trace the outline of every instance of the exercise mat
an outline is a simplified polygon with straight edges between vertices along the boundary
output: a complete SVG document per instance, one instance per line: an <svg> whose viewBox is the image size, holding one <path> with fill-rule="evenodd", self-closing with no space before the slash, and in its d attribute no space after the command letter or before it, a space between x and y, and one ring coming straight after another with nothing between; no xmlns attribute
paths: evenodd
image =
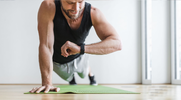
<svg viewBox="0 0 181 100"><path fill-rule="evenodd" d="M100 85L95 86L87 85L60 85L55 87L59 87L60 89L60 91L59 92L51 91L47 92L49 93L44 93L43 91L37 94L64 94L68 93L79 94L141 94L139 93L134 92L118 89L114 88ZM25 93L23 94L36 94L38 93L34 93L27 92Z"/></svg>

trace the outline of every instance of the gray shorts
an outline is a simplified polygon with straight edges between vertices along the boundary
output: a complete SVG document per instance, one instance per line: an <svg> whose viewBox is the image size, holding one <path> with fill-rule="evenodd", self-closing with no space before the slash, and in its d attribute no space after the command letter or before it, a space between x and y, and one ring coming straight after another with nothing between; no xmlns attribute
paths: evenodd
<svg viewBox="0 0 181 100"><path fill-rule="evenodd" d="M88 65L88 55L86 54L82 55L81 55L77 58L70 62L64 64L60 64L56 62L53 62L53 68L54 72L58 74L60 77L66 81L70 82L73 78L73 75L76 71L78 75L82 78L83 78L88 75L89 70Z"/></svg>

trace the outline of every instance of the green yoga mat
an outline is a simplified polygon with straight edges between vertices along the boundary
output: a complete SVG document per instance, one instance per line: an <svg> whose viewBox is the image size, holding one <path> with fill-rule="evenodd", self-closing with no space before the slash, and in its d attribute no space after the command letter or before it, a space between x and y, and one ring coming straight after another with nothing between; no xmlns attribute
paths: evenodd
<svg viewBox="0 0 181 100"><path fill-rule="evenodd" d="M98 85L99 86L84 85L59 85L61 86L56 86L60 88L60 91L58 92L50 91L47 93L46 94L59 94L69 93L82 94L139 94L141 93L132 92L119 89L109 87ZM37 94L37 93L33 93L28 92L24 93L25 94ZM38 94L45 94L43 91Z"/></svg>

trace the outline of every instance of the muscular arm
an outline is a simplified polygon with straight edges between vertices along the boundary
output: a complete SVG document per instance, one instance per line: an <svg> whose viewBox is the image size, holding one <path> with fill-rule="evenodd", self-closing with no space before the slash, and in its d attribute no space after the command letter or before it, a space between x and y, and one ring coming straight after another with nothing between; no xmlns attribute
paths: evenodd
<svg viewBox="0 0 181 100"><path fill-rule="evenodd" d="M104 16L101 12L101 11L96 8L92 7L91 10L91 17L92 23L95 29L98 36L101 40L101 42L91 44L87 45L85 45L85 53L91 54L95 54L99 55L108 54L122 49L121 41L119 37L119 36L116 31L107 21ZM61 51L63 56L66 57L79 53L80 53L80 47L74 43L68 41L62 46ZM67 48L70 51L68 52L67 53Z"/></svg>
<svg viewBox="0 0 181 100"><path fill-rule="evenodd" d="M91 11L91 16L92 22L98 36L102 41L101 42L88 45L85 46L85 53L94 54L106 54L111 53L115 51L121 50L122 48L120 39L116 31L107 21L101 12L101 11L96 8L93 8L92 6Z"/></svg>
<svg viewBox="0 0 181 100"><path fill-rule="evenodd" d="M41 73L42 81L42 85L49 84L51 85L52 83L52 77L53 65L52 61L53 49L54 36L53 31L53 20L55 12L55 8L53 7L53 3L49 3L44 1L40 7L38 15L38 29L40 42L39 49L39 61Z"/></svg>
<svg viewBox="0 0 181 100"><path fill-rule="evenodd" d="M38 14L38 28L40 44L39 45L39 62L41 74L42 80L42 86L38 88L34 88L29 92L34 93L34 92L38 93L44 90L45 90L44 93L46 93L50 90L53 90L57 92L61 89L60 88L54 87L52 85L52 80L53 64L52 60L53 50L54 37L53 30L53 20L55 13L55 6L53 2L53 0L46 0L44 1L43 1L40 7Z"/></svg>

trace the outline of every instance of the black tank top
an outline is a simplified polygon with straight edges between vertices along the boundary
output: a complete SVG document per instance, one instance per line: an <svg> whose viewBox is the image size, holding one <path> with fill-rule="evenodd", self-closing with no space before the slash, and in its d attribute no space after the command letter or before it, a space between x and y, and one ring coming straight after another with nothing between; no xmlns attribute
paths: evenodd
<svg viewBox="0 0 181 100"><path fill-rule="evenodd" d="M91 4L85 2L85 6L81 23L79 28L75 30L72 30L68 24L66 19L63 14L61 10L61 4L60 0L55 0L56 10L55 16L53 21L54 23L54 48L53 61L57 62L58 63L63 64L71 61L80 56L80 54L72 55L67 57L67 58L62 56L61 53L61 48L63 44L67 41L70 41L78 45L80 45L84 43L87 36L88 36L90 28L92 27L91 16L90 17Z"/></svg>

